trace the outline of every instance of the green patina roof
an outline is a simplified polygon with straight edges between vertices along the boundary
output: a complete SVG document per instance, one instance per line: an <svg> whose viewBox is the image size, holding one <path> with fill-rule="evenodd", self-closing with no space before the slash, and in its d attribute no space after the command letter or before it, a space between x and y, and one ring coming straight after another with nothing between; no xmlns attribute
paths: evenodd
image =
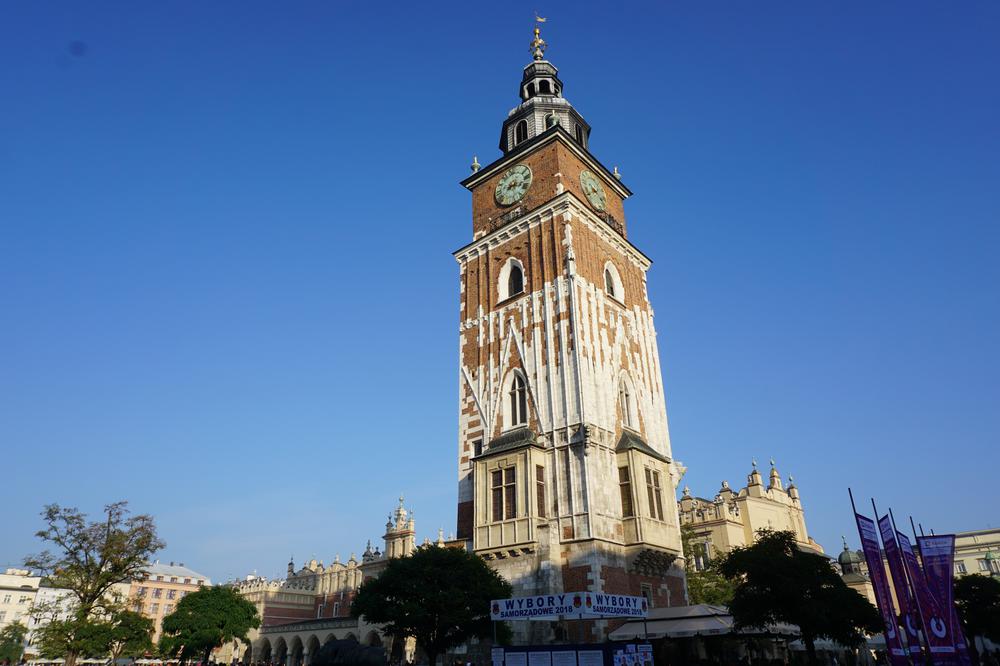
<svg viewBox="0 0 1000 666"><path fill-rule="evenodd" d="M527 446L541 446L536 440L536 435L529 427L524 427L504 433L490 441L485 451L479 457L484 457L498 453L510 451Z"/></svg>
<svg viewBox="0 0 1000 666"><path fill-rule="evenodd" d="M656 451L651 447L635 433L624 429L622 436L617 445L615 451L622 452L631 449L637 450L655 459L669 463L669 459Z"/></svg>

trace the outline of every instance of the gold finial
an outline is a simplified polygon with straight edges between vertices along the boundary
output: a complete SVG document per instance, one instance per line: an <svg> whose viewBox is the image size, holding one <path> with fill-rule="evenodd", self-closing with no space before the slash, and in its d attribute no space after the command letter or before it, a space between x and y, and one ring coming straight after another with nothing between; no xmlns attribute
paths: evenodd
<svg viewBox="0 0 1000 666"><path fill-rule="evenodd" d="M482 166L478 163L477 156L474 155L473 161L471 165L471 169L472 173L476 173L481 167Z"/></svg>
<svg viewBox="0 0 1000 666"><path fill-rule="evenodd" d="M538 24L547 22L547 18L538 16L536 11L535 16L534 40L530 44L530 50L534 59L537 60L544 60L544 53L547 47L546 42L540 38L540 28Z"/></svg>

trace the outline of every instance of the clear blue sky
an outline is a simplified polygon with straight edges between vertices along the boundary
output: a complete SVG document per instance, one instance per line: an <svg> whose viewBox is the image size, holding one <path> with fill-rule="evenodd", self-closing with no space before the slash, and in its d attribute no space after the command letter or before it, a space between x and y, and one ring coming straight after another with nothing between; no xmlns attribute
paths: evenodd
<svg viewBox="0 0 1000 666"><path fill-rule="evenodd" d="M496 158L500 123L514 103L536 9L550 17L544 33L570 99L593 126L591 149L608 166L618 165L635 194L625 207L632 240L654 260L648 287L656 312L675 456L690 468L684 483L710 498L724 479L741 486L754 456L796 476L813 536L834 553L852 528L846 486L942 532L997 526L1000 341L1000 5L994 2L534 4L502 3L78 3L22 2L0 7L0 542L0 565L38 549L33 536L42 504L55 501L92 511L122 497L156 518L169 547L163 554L219 579L251 571L280 574L288 557L345 558L379 535L400 491L414 507L421 537L455 529L458 272L450 253L471 239L470 195L459 186L474 152L484 164Z"/></svg>

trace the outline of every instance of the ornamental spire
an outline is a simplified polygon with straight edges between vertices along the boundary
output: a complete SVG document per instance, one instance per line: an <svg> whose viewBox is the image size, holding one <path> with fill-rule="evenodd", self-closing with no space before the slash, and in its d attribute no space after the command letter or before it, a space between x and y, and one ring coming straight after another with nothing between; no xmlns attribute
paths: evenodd
<svg viewBox="0 0 1000 666"><path fill-rule="evenodd" d="M532 54L534 60L544 60L544 53L547 47L546 43L540 36L540 29L539 24L547 22L547 18L541 17L536 12L535 17L534 38L530 45L530 51Z"/></svg>

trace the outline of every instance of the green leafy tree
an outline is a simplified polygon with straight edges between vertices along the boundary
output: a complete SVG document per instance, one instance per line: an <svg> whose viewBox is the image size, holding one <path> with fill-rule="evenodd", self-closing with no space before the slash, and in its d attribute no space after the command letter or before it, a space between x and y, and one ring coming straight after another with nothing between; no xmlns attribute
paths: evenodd
<svg viewBox="0 0 1000 666"><path fill-rule="evenodd" d="M699 555L705 556L710 555L703 550L709 546L697 542L695 531L691 525L683 525L681 529L689 603L694 604L705 604L728 605L732 599L735 587L733 583L718 571L719 559L713 559L706 568L700 571L696 569L695 559Z"/></svg>
<svg viewBox="0 0 1000 666"><path fill-rule="evenodd" d="M958 578L954 585L954 597L962 627L969 640L970 648L979 655L975 645L975 637L983 637L1000 644L1000 580L979 574L974 574Z"/></svg>
<svg viewBox="0 0 1000 666"><path fill-rule="evenodd" d="M18 622L14 622L4 627L0 632L0 662L17 663L21 657L23 652L23 644L28 631L26 626Z"/></svg>
<svg viewBox="0 0 1000 666"><path fill-rule="evenodd" d="M163 636L160 641L159 651L162 656L177 658L185 662L193 656L201 656L203 662L207 662L212 650L228 642L239 640L246 643L249 631L260 626L261 622L256 607L232 588L227 586L215 586L201 589L184 597L177 605L174 611L162 621Z"/></svg>
<svg viewBox="0 0 1000 666"><path fill-rule="evenodd" d="M151 636L155 627L152 620L136 612L128 610L123 610L115 614L111 623L108 646L108 655L113 664L119 657L139 657L153 648Z"/></svg>
<svg viewBox="0 0 1000 666"><path fill-rule="evenodd" d="M368 622L383 625L384 631L400 641L412 636L426 655L431 666L435 666L438 656L451 647L459 645L474 637L482 639L492 636L493 626L490 617L490 600L511 596L511 586L480 557L465 550L428 545L420 547L409 557L391 559L382 574L361 584L350 611L354 617L364 616ZM504 624L497 627L505 639L509 633Z"/></svg>
<svg viewBox="0 0 1000 666"><path fill-rule="evenodd" d="M881 617L876 609L860 594L846 586L825 557L799 548L791 531L759 530L756 542L748 546L735 548L720 562L719 571L735 583L735 590L729 606L737 628L764 628L772 624L785 623L798 626L811 664L816 664L815 640L825 638L853 648L864 643L866 634L874 634L882 629Z"/></svg>
<svg viewBox="0 0 1000 666"><path fill-rule="evenodd" d="M107 652L96 651L102 644L106 645L112 625L111 617L121 609L121 601L113 592L114 586L140 577L150 558L165 545L157 536L153 517L143 514L132 516L125 501L105 506L102 520L88 522L86 516L77 509L54 504L46 506L41 515L47 527L35 535L54 548L25 559L25 566L47 574L50 586L69 590L73 600L72 609L67 617L53 617L43 636L48 652L44 655L53 658L65 658L66 666L74 666L78 655L102 656Z"/></svg>

